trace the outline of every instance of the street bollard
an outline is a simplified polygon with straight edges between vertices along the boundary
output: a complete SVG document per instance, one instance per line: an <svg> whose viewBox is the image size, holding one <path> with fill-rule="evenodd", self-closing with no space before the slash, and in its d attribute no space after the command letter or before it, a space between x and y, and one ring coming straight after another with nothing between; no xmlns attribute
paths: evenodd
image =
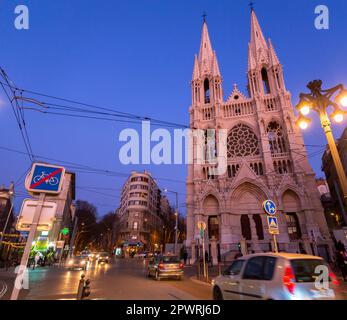
<svg viewBox="0 0 347 320"><path fill-rule="evenodd" d="M87 297L91 294L90 281L89 279L85 280L85 276L86 275L82 274L79 283L77 295L77 300L82 300Z"/></svg>
<svg viewBox="0 0 347 320"><path fill-rule="evenodd" d="M88 297L89 297L90 293L91 295L90 281L88 278L85 282L85 284L83 288L82 299Z"/></svg>
<svg viewBox="0 0 347 320"><path fill-rule="evenodd" d="M85 279L84 281L85 275L83 274L82 273L81 278L79 282L77 294L77 300L82 300L83 298L83 291L85 283Z"/></svg>

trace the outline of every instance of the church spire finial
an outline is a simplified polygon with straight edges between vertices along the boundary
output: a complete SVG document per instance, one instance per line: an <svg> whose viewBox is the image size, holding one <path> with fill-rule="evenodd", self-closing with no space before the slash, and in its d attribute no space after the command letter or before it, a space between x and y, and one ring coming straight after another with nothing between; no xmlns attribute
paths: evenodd
<svg viewBox="0 0 347 320"><path fill-rule="evenodd" d="M203 21L203 23L207 23L206 22L207 13L204 11L202 15Z"/></svg>
<svg viewBox="0 0 347 320"><path fill-rule="evenodd" d="M254 10L254 4L256 4L252 1L250 1L249 4L251 12L255 11Z"/></svg>

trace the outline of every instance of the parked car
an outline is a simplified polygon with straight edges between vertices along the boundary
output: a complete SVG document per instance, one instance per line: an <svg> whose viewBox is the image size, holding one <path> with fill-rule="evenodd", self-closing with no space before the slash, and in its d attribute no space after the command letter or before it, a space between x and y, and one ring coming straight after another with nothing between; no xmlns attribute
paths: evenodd
<svg viewBox="0 0 347 320"><path fill-rule="evenodd" d="M159 255L150 259L148 265L148 274L147 272L148 277L154 276L156 280L160 280L162 278L176 278L180 280L183 278L183 270L184 266L181 262L178 256L170 255Z"/></svg>
<svg viewBox="0 0 347 320"><path fill-rule="evenodd" d="M97 260L98 264L107 263L107 265L110 261L110 254L106 252L102 252L97 255Z"/></svg>
<svg viewBox="0 0 347 320"><path fill-rule="evenodd" d="M75 256L68 260L68 268L71 270L77 269L82 270L87 270L89 262L87 257L81 256Z"/></svg>
<svg viewBox="0 0 347 320"><path fill-rule="evenodd" d="M234 261L223 273L223 274L212 281L212 292L214 300L298 300L339 299L340 295L338 289L339 283L336 277L331 271L325 262L321 257L300 254L282 253L265 253L245 256ZM323 270L327 270L326 280L329 287L325 288L321 285L317 285L316 281Z"/></svg>

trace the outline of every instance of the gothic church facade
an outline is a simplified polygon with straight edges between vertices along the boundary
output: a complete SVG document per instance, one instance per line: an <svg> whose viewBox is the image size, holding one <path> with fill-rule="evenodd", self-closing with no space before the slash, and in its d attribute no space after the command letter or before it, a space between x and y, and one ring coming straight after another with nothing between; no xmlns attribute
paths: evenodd
<svg viewBox="0 0 347 320"><path fill-rule="evenodd" d="M227 172L222 175L211 175L209 169L212 164L194 162L189 165L187 181L187 239L186 243L193 261L197 258L201 242L198 221L206 222L205 241L206 249L214 263L226 256L232 256L240 251L244 254L252 252L264 252L274 250L273 238L268 234L266 217L262 209L262 202L267 199L272 199L277 203L280 231L278 242L280 251L299 252L320 255L329 260L333 255L332 244L315 181L315 175L309 163L302 135L296 124L290 92L286 89L282 66L270 40L266 41L254 10L251 10L251 37L248 48L248 94L241 92L236 85L225 101L223 97L222 78L216 54L211 44L206 21L204 21L199 55L195 57L192 83L192 104L189 110L191 128L203 129L227 130ZM193 148L197 148L196 141Z"/></svg>

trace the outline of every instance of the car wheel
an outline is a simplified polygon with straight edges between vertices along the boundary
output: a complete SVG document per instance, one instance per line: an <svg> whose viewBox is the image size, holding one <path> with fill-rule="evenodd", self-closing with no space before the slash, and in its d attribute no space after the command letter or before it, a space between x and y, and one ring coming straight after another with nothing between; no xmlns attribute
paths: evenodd
<svg viewBox="0 0 347 320"><path fill-rule="evenodd" d="M220 300L218 301L224 300L223 297L223 295L219 287L215 287L213 290L213 300Z"/></svg>

